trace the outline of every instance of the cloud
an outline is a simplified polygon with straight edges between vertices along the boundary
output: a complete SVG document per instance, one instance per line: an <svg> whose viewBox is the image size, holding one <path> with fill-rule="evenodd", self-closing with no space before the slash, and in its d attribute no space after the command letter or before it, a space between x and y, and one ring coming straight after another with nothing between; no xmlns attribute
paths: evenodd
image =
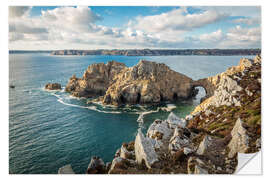
<svg viewBox="0 0 270 180"><path fill-rule="evenodd" d="M29 6L9 6L9 17L12 18L16 18L21 17L28 13L31 9L31 7Z"/></svg>
<svg viewBox="0 0 270 180"><path fill-rule="evenodd" d="M196 28L202 27L209 24L219 21L227 17L229 15L227 14L222 12L211 10L198 13L190 14L187 12L186 8L178 8L166 13L164 13L157 15L141 17L138 17L135 22L130 22L130 25L134 24L133 27L137 29L140 29L146 32L150 32L154 33L162 31L174 30L175 31L190 31Z"/></svg>
<svg viewBox="0 0 270 180"><path fill-rule="evenodd" d="M213 43L214 42L218 42L224 39L224 35L221 29L220 29L216 31L208 34L203 34L199 36L199 40L205 42Z"/></svg>
<svg viewBox="0 0 270 180"><path fill-rule="evenodd" d="M240 18L232 21L235 23L242 24L252 25L256 25L261 24L260 18L256 17L257 18Z"/></svg>
<svg viewBox="0 0 270 180"><path fill-rule="evenodd" d="M32 27L29 25L28 25L21 23L10 23L9 26L9 32L13 32L27 34L35 34L48 33L47 28L33 27Z"/></svg>
<svg viewBox="0 0 270 180"><path fill-rule="evenodd" d="M148 16L139 16L130 21L128 24L121 27L109 27L99 23L104 20L102 16L96 13L90 7L59 7L49 10L42 11L40 16L31 17L29 12L31 8L20 9L21 13L9 18L9 37L10 47L14 49L20 49L24 48L33 49L38 49L42 48L49 49L93 49L106 48L110 49L115 48L229 48L260 47L260 28L244 28L240 25L233 28L225 28L217 26L215 23L224 23L230 15L229 9L222 10L222 8L213 8L205 9L191 13L185 7L177 8L167 12L156 15ZM242 24L255 23L255 20L250 21L259 17L245 17L241 16L236 23ZM230 22L230 27L234 26Z"/></svg>

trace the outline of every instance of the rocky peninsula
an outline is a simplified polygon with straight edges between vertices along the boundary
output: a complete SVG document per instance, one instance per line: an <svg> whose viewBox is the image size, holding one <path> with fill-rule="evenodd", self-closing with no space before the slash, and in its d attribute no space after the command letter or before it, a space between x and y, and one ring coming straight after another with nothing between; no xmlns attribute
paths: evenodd
<svg viewBox="0 0 270 180"><path fill-rule="evenodd" d="M122 64L115 62L110 62L107 64L98 64L90 66L81 79L74 77L71 78L66 89L75 95L80 95L87 96L100 94L104 103L147 103L151 101L158 102L162 99L171 100L175 97L175 92L178 98L189 98L192 94L192 89L196 86L203 86L207 92L207 96L195 109L192 113L184 118L180 118L171 112L167 119L162 120L158 119L151 124L146 134L142 134L140 128L133 142L123 143L116 152L114 158L111 162L105 164L100 157L95 157L92 158L86 173L93 174L107 173L112 174L231 174L235 172L238 162L237 155L240 153L254 153L260 151L261 145L261 56L256 56L254 60L248 59L241 59L239 65L231 68L224 72L215 76L195 81L179 73L174 72L165 65L146 61L142 61L136 66L129 68ZM67 171L61 170L63 172L73 172L69 165ZM140 98L137 97L140 92ZM120 97L123 96L124 100Z"/></svg>

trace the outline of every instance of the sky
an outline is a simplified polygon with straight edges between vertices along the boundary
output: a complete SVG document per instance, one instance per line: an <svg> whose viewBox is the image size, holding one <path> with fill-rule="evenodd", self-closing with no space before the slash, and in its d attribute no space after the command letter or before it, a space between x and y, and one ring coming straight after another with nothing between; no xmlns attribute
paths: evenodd
<svg viewBox="0 0 270 180"><path fill-rule="evenodd" d="M156 49L178 49L231 48L261 48L261 8L254 6L194 6L190 7L158 6L95 6L91 7L83 6L43 6L39 7L23 6L9 6L9 50L50 50L73 49L141 49L145 48Z"/></svg>

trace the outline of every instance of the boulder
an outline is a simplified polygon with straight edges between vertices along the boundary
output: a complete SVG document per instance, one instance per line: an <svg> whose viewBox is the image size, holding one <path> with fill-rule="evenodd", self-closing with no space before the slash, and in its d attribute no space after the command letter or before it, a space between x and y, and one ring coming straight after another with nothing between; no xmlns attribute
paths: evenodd
<svg viewBox="0 0 270 180"><path fill-rule="evenodd" d="M87 170L87 174L105 174L106 172L106 167L102 159L96 156L92 157L89 165Z"/></svg>
<svg viewBox="0 0 270 180"><path fill-rule="evenodd" d="M48 90L61 90L61 84L57 83L49 83L45 85L45 89Z"/></svg>
<svg viewBox="0 0 270 180"><path fill-rule="evenodd" d="M110 171L109 169L108 174L118 173L117 169L118 170L120 169L125 170L136 165L136 162L133 160L126 159L119 157L115 157L117 158L114 158L110 166Z"/></svg>
<svg viewBox="0 0 270 180"><path fill-rule="evenodd" d="M238 153L236 152L244 153L248 150L249 146L249 141L250 137L248 136L247 131L243 126L243 123L241 119L239 117L235 124L233 130L232 128L231 134L232 138L228 145L228 146L230 150L228 155L230 159L231 158L233 157Z"/></svg>
<svg viewBox="0 0 270 180"><path fill-rule="evenodd" d="M146 137L145 138L141 131L142 130L138 130L138 132L135 141L135 152L136 160L138 164L142 164L144 162L146 166L150 169L151 169L153 165L157 162L158 162L158 156L156 152L155 151L154 146L150 138Z"/></svg>
<svg viewBox="0 0 270 180"><path fill-rule="evenodd" d="M206 165L202 160L197 157L190 157L188 160L187 166L188 174L208 174L208 170L206 169L208 169Z"/></svg>
<svg viewBox="0 0 270 180"><path fill-rule="evenodd" d="M155 120L150 126L148 129L147 134L148 137L153 139L160 140L168 140L172 134L173 132L174 131L170 128L169 127L169 123L168 125L167 121Z"/></svg>
<svg viewBox="0 0 270 180"><path fill-rule="evenodd" d="M178 128L175 128L174 133L169 142L169 146L168 147L171 154L173 154L179 150L185 148L183 147L187 147L191 146L191 134L189 130L188 129L180 128L176 127Z"/></svg>
<svg viewBox="0 0 270 180"><path fill-rule="evenodd" d="M169 127L175 129L173 128L179 127L183 128L186 127L187 121L184 119L180 118L177 116L172 112L171 112L168 117L167 120L167 121L169 125Z"/></svg>
<svg viewBox="0 0 270 180"><path fill-rule="evenodd" d="M126 159L135 159L135 155L134 146L132 151L131 149L130 151L129 146L128 144L124 144L121 146L120 153L120 157Z"/></svg>
<svg viewBox="0 0 270 180"><path fill-rule="evenodd" d="M70 164L64 166L60 168L59 167L58 174L75 174Z"/></svg>
<svg viewBox="0 0 270 180"><path fill-rule="evenodd" d="M197 154L202 155L203 155L212 150L211 147L211 145L212 147L214 143L213 138L207 135L206 135L200 144L196 152Z"/></svg>

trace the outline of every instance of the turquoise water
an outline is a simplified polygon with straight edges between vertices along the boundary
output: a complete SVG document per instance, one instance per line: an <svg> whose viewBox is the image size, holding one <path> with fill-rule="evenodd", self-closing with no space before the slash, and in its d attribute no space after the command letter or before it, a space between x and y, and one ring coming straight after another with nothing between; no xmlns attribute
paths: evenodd
<svg viewBox="0 0 270 180"><path fill-rule="evenodd" d="M9 89L9 172L14 173L37 174L41 173L50 174L56 173L59 168L67 164L71 164L76 173L84 173L90 161L91 156L98 155L106 162L111 161L116 150L121 146L122 142L128 142L133 140L140 125L137 121L139 114L143 112L150 112L144 116L143 130L145 131L155 118L164 119L168 116L169 112L160 109L160 107L129 107L118 109L110 107L104 107L100 105L87 105L85 99L79 99L73 98L63 91L57 92L48 92L43 89L44 85L49 82L58 82L65 86L69 78L75 73L77 77L81 77L83 73L90 64L115 60L122 62L129 66L137 64L140 59L145 59L158 62L163 62L169 66L174 70L185 74L194 79L197 79L213 75L222 72L232 65L237 65L241 56L165 56L143 57L111 56L53 56L41 54L9 54L9 78L10 84L16 85L15 89ZM197 98L183 103L176 104L177 108L173 110L178 116L183 117L189 113L199 103L199 99L205 94L202 89Z"/></svg>

